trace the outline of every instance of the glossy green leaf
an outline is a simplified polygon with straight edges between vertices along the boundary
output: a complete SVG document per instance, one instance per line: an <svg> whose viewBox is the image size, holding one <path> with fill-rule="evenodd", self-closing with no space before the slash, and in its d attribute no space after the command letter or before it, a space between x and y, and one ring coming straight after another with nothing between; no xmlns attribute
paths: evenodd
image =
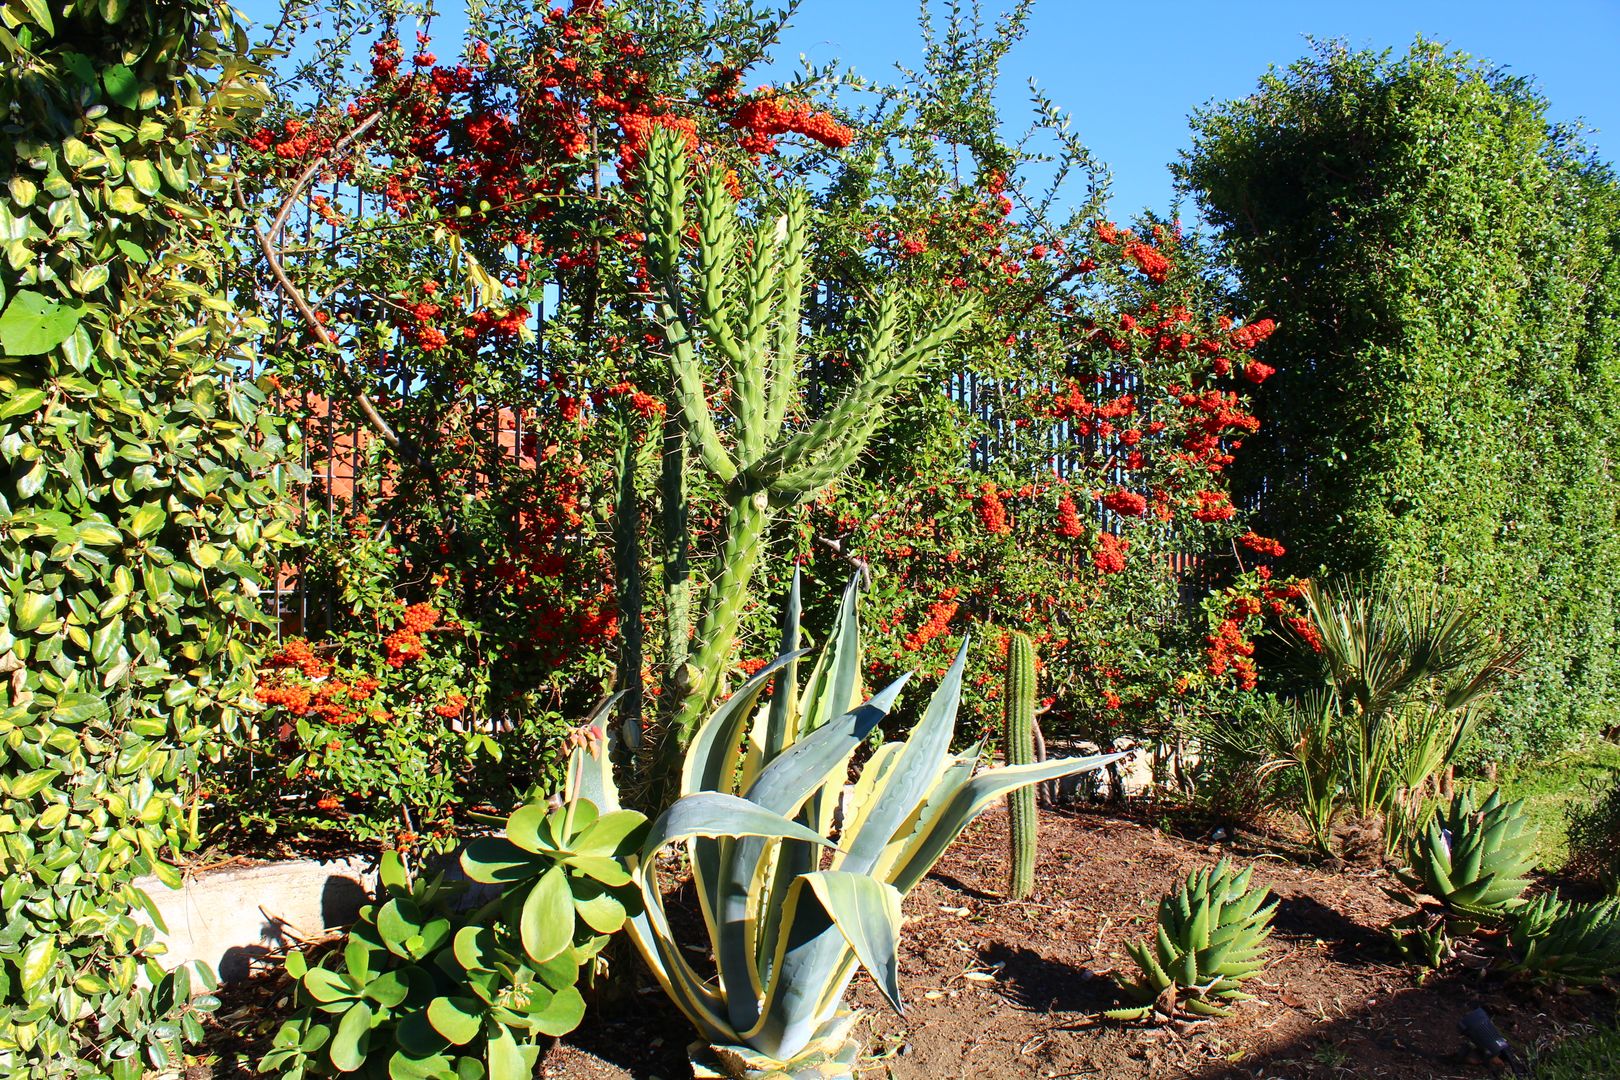
<svg viewBox="0 0 1620 1080"><path fill-rule="evenodd" d="M0 317L0 351L12 356L34 356L50 352L70 336L83 316L83 303L76 300L54 300L32 290L21 290L13 295Z"/></svg>
<svg viewBox="0 0 1620 1080"><path fill-rule="evenodd" d="M568 946L573 937L575 921L572 897L565 871L559 866L546 871L530 891L523 904L519 923L520 935L525 951L531 959L541 963L555 956Z"/></svg>

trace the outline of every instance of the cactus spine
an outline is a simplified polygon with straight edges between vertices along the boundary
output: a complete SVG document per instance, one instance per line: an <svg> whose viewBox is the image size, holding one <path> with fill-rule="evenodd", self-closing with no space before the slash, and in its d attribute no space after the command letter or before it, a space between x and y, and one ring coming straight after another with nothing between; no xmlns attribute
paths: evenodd
<svg viewBox="0 0 1620 1080"><path fill-rule="evenodd" d="M1029 637L1022 632L1010 631L1004 701L1004 755L1008 766L1032 764L1034 759L1033 729L1036 697L1036 668L1034 647ZM1034 788L1026 785L1007 796L1011 853L1009 895L1012 900L1025 900L1033 890L1038 823Z"/></svg>
<svg viewBox="0 0 1620 1080"><path fill-rule="evenodd" d="M786 423L800 383L801 302L806 279L809 205L804 191L788 192L781 216L748 228L717 169L707 168L698 179L698 250L688 272L682 255L690 177L685 146L674 132L660 130L650 141L642 173L648 213L648 261L657 316L664 330L671 398L693 456L719 487L727 504L724 535L714 564L696 576L707 583L689 652L669 675L663 738L653 765L654 798L661 801L695 730L722 691L739 621L775 510L802 503L849 468L866 447L894 391L967 323L973 307L961 302L901 343L903 303L893 290L884 293L861 320L868 330L858 350L861 377L824 415L790 430ZM717 424L705 370L727 373L727 418ZM680 623L680 614L666 609L666 622ZM665 521L683 517L665 506ZM685 544L666 536L666 548Z"/></svg>

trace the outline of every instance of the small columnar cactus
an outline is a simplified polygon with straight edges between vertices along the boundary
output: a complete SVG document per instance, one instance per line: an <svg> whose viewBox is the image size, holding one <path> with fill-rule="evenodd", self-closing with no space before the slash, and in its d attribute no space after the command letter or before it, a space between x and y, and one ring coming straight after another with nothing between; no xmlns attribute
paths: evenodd
<svg viewBox="0 0 1620 1080"><path fill-rule="evenodd" d="M1504 802L1495 790L1477 808L1471 791L1460 791L1408 845L1408 867L1397 875L1408 888L1436 900L1447 920L1465 931L1480 923L1497 923L1524 903L1522 896L1529 884L1527 875L1536 863L1536 831L1522 811L1522 801Z"/></svg>
<svg viewBox="0 0 1620 1080"><path fill-rule="evenodd" d="M1034 761L1033 731L1036 695L1036 665L1033 644L1026 634L1014 631L1009 634L1004 706L1004 753L1007 765L1027 765ZM1027 898L1033 890L1038 825L1034 787L1022 787L1008 795L1011 858L1009 896L1013 901Z"/></svg>
<svg viewBox="0 0 1620 1080"><path fill-rule="evenodd" d="M1126 947L1143 974L1136 980L1119 978L1123 994L1139 1004L1105 1012L1108 1019L1145 1020L1157 1013L1170 1020L1184 1013L1200 1017L1222 1017L1230 1014L1224 1004L1251 999L1240 986L1262 968L1276 902L1263 906L1270 893L1263 887L1249 889L1252 867L1235 874L1225 858L1215 868L1192 872L1178 890L1160 900L1155 943L1131 942Z"/></svg>

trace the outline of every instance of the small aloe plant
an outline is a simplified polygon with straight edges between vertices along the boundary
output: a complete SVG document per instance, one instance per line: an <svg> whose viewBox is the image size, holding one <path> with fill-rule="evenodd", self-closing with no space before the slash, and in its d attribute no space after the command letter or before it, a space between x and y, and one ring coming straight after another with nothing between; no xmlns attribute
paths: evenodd
<svg viewBox="0 0 1620 1080"><path fill-rule="evenodd" d="M1225 1017L1231 1013L1226 1004L1250 999L1241 989L1242 983L1262 969L1271 919L1278 904L1265 904L1270 892L1263 887L1249 888L1253 867L1234 873L1225 858L1216 867L1193 871L1177 890L1160 900L1155 942L1131 942L1126 947L1142 972L1139 980L1120 979L1122 992L1137 1004L1105 1012L1106 1017L1117 1020L1145 1020L1157 1014L1172 1020L1184 1013L1197 1017Z"/></svg>
<svg viewBox="0 0 1620 1080"><path fill-rule="evenodd" d="M628 919L627 930L664 990L702 1035L693 1053L698 1076L853 1078L858 1048L843 995L857 968L865 968L892 1007L901 1009L898 969L901 902L972 819L993 800L1023 786L1101 767L1121 756L1113 754L978 771L978 752L951 753L967 646L965 642L910 736L875 749L849 789L841 826L833 823L853 757L893 707L905 678L863 699L855 582L846 590L835 626L800 691L799 589L795 577L786 608L780 654L725 701L696 732L680 776L680 798L652 824L639 854L629 860L645 909ZM713 980L694 970L666 915L656 858L666 844L684 843L716 970ZM619 805L606 754L600 753L578 794L607 810ZM773 682L776 689L764 707L759 702Z"/></svg>
<svg viewBox="0 0 1620 1080"><path fill-rule="evenodd" d="M1620 971L1620 901L1612 898L1585 904L1568 903L1550 895L1539 896L1517 909L1510 919L1508 933L1509 951L1499 966L1506 971L1523 974L1534 980L1583 985L1596 984Z"/></svg>

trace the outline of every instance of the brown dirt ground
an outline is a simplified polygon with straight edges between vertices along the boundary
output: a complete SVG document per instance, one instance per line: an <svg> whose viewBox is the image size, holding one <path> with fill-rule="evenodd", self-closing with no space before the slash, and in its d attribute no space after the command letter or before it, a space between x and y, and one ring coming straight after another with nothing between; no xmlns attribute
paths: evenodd
<svg viewBox="0 0 1620 1080"><path fill-rule="evenodd" d="M1276 840L1243 833L1215 844L1201 825L1174 836L1145 822L1095 811L1043 812L1035 894L1021 904L1005 901L1006 817L996 808L972 827L906 901L900 977L907 1013L896 1017L862 974L852 989L872 1059L864 1075L902 1080L1008 1077L1078 1078L1183 1077L1210 1080L1233 1078L1477 1078L1501 1072L1472 1053L1458 1031L1457 1020L1476 1003L1485 1007L1509 1041L1524 1050L1551 1044L1570 1029L1616 1013L1610 994L1549 994L1456 964L1425 978L1398 960L1381 931L1403 908L1382 893L1388 875L1369 868L1315 866L1276 854ZM1270 966L1250 984L1261 1000L1242 1005L1231 1018L1170 1029L1100 1022L1100 1010L1117 1004L1110 972L1132 967L1123 945L1150 932L1157 899L1189 871L1227 854L1256 866L1255 879L1279 897ZM595 1010L583 1028L556 1044L544 1058L540 1075L557 1080L685 1080L688 1027L655 988L645 987L619 1006ZM220 1059L213 1076L250 1075L225 1063L252 1060L253 1027L266 1031L267 987L250 1001L235 993L221 1012Z"/></svg>

